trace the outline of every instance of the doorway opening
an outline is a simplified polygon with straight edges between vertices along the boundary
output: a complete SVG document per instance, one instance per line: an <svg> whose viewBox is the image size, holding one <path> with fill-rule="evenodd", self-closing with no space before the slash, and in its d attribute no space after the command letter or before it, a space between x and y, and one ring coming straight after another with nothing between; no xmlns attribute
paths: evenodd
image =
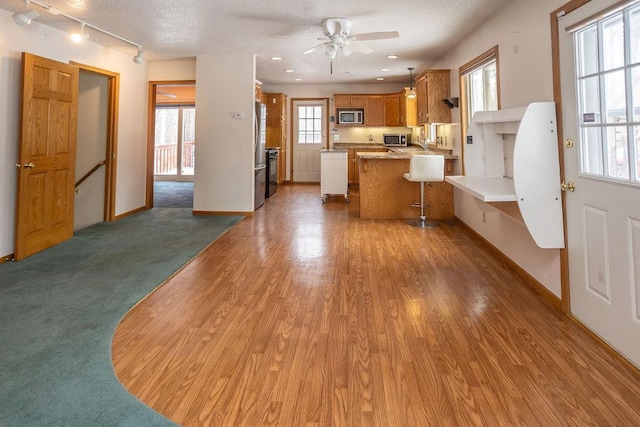
<svg viewBox="0 0 640 427"><path fill-rule="evenodd" d="M195 138L195 81L168 81L166 82L150 82L150 99L149 108L147 186L147 208L156 207L176 207L193 208L193 179L194 175L196 143Z"/></svg>
<svg viewBox="0 0 640 427"><path fill-rule="evenodd" d="M103 221L110 222L116 220L115 211L115 159L117 151L117 128L119 81L120 77L118 73L71 61L70 64L79 67L78 121L76 149L75 174L76 178L75 187L76 194L74 206L74 231Z"/></svg>

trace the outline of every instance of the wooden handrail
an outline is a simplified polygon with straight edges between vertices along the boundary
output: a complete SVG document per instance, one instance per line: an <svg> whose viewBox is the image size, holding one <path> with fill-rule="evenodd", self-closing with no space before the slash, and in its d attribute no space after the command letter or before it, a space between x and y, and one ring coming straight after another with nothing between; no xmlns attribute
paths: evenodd
<svg viewBox="0 0 640 427"><path fill-rule="evenodd" d="M106 164L106 160L103 160L96 165L87 173L79 180L75 183L75 188L76 188L83 182L92 174L103 165Z"/></svg>

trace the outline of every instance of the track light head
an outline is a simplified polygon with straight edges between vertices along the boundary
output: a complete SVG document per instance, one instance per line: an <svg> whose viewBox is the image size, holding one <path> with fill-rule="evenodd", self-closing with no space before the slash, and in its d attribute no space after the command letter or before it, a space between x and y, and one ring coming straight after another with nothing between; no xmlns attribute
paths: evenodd
<svg viewBox="0 0 640 427"><path fill-rule="evenodd" d="M79 32L75 32L70 35L71 40L75 43L80 43L84 40L88 39L89 38L89 34L84 32L85 27L85 23L81 23L81 27Z"/></svg>
<svg viewBox="0 0 640 427"><path fill-rule="evenodd" d="M20 26L25 26L30 24L31 20L39 16L38 12L32 9L29 9L24 12L14 13L12 17L15 23Z"/></svg>
<svg viewBox="0 0 640 427"><path fill-rule="evenodd" d="M133 61L133 62L137 64L141 64L143 60L143 53L144 53L141 47L138 47L138 51L136 55L134 56Z"/></svg>

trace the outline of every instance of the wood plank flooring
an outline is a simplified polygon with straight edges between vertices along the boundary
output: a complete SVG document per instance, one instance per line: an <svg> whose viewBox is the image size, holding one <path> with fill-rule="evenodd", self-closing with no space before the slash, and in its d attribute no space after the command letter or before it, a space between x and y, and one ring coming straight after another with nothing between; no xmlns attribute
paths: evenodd
<svg viewBox="0 0 640 427"><path fill-rule="evenodd" d="M541 426L580 425L640 426L640 378L601 348L583 331L528 289L516 275L489 254L457 224L444 222L436 229L416 229L399 220L359 220L357 194L352 194L350 205L337 196L322 205L318 185L284 186L255 213L228 232L155 292L136 306L120 323L113 340L113 361L117 376L129 391L160 413L181 425L382 426L528 425Z"/></svg>

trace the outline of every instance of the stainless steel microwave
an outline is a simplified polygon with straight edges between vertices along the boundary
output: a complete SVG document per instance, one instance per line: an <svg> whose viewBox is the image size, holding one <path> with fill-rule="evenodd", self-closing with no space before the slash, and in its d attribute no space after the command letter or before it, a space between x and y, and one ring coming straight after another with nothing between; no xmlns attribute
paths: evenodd
<svg viewBox="0 0 640 427"><path fill-rule="evenodd" d="M364 109L338 109L338 113L337 122L339 124L364 124Z"/></svg>
<svg viewBox="0 0 640 427"><path fill-rule="evenodd" d="M411 139L412 135L410 134L383 134L383 144L386 146L406 146L411 143Z"/></svg>

